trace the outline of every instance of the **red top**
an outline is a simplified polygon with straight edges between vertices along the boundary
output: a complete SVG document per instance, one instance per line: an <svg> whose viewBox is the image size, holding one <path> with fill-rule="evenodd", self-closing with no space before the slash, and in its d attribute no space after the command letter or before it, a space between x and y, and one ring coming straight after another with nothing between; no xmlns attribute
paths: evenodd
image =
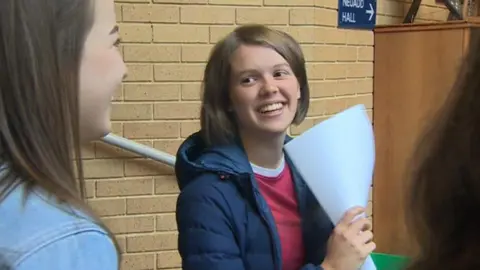
<svg viewBox="0 0 480 270"><path fill-rule="evenodd" d="M290 169L288 165L284 161L278 175L270 173L262 173L263 170L269 170L261 168L256 170L254 165L254 170L261 192L272 212L277 228L281 244L283 266L281 270L298 270L303 266L304 260L304 250L302 234L301 221L296 195Z"/></svg>

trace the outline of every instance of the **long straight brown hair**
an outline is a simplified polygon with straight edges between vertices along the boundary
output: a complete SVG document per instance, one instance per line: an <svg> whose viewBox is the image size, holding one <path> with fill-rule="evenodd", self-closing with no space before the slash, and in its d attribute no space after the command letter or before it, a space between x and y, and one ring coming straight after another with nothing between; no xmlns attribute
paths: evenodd
<svg viewBox="0 0 480 270"><path fill-rule="evenodd" d="M411 233L418 244L419 252L413 259L408 270L434 270L438 269L457 270L480 269L480 232L479 228L480 220L480 67L480 30L472 30L472 39L469 51L463 62L456 82L447 101L437 113L418 145L412 160L411 167L413 175L410 180L407 202L407 224Z"/></svg>
<svg viewBox="0 0 480 270"><path fill-rule="evenodd" d="M40 188L57 198L64 211L74 207L90 215L94 221L109 233L118 250L118 246L112 234L84 201L84 186L79 133L79 72L85 40L93 24L94 4L92 0L0 0L0 162L7 165L7 175L0 180L0 201L4 199L15 185L25 184L27 197L34 188Z"/></svg>

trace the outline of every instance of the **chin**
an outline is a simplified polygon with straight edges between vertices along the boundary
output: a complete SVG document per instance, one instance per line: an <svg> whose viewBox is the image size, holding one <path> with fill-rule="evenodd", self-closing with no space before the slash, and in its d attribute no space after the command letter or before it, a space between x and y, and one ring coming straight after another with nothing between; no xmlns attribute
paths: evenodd
<svg viewBox="0 0 480 270"><path fill-rule="evenodd" d="M269 136L285 136L286 132L287 134L288 126L281 125L283 126L265 126L261 127L261 131L262 129L264 133L269 134Z"/></svg>
<svg viewBox="0 0 480 270"><path fill-rule="evenodd" d="M111 126L110 121L108 121L108 125L106 124L102 125L101 127L97 126L97 128L90 128L92 129L83 128L81 131L81 143L84 144L101 139L107 135L111 132Z"/></svg>

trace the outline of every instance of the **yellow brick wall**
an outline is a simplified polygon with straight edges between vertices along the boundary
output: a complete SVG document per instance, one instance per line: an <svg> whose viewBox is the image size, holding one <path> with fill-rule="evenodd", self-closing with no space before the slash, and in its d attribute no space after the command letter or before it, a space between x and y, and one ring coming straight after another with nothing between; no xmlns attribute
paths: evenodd
<svg viewBox="0 0 480 270"><path fill-rule="evenodd" d="M290 129L292 134L298 134L328 116L356 103L364 103L371 113L372 104L373 48L373 33L369 31L336 29L337 15L337 0L118 0L115 5L123 41L121 50L129 69L129 74L122 88L116 94L112 113L113 133L120 135L173 154L183 139L198 128L200 80L208 53L213 44L237 25L248 23L262 23L287 31L301 43L306 56L311 89L311 108L306 121L299 127ZM178 191L172 169L96 141L85 150L85 170L89 202L99 213L117 236L125 253L122 269L175 269L180 267L180 259L176 251L177 239L174 210ZM383 24L399 23L409 6L404 2L379 0L377 22ZM422 6L418 15L419 21L432 20L446 20L447 12L430 0Z"/></svg>

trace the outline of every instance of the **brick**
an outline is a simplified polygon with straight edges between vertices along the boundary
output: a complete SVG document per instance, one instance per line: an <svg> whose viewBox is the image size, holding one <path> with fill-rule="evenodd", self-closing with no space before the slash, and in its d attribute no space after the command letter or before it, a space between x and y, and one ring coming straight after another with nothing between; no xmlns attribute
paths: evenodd
<svg viewBox="0 0 480 270"><path fill-rule="evenodd" d="M163 3L180 4L207 4L208 2L208 0L153 0L153 3Z"/></svg>
<svg viewBox="0 0 480 270"><path fill-rule="evenodd" d="M150 253L146 254L142 254L124 254L122 257L122 263L121 268L122 270L127 269L132 270L155 269L155 263L156 263L155 259L156 257L154 253Z"/></svg>
<svg viewBox="0 0 480 270"><path fill-rule="evenodd" d="M179 192L176 176L172 175L165 175L163 176L156 176L155 179L155 193L158 194L175 194Z"/></svg>
<svg viewBox="0 0 480 270"><path fill-rule="evenodd" d="M328 26L332 26L336 27L337 25L338 12L337 10L321 8L317 8L314 13L315 23L315 25Z"/></svg>
<svg viewBox="0 0 480 270"><path fill-rule="evenodd" d="M99 216L104 217L120 215L122 215L126 213L126 208L125 199L121 198L119 199L89 199L88 202L89 204L92 208Z"/></svg>
<svg viewBox="0 0 480 270"><path fill-rule="evenodd" d="M100 159L105 158L126 158L139 157L139 155L135 153L123 149L119 147L113 146L103 142L97 142L95 157ZM151 147L153 146L153 142L146 140L135 140L136 143L138 143Z"/></svg>
<svg viewBox="0 0 480 270"><path fill-rule="evenodd" d="M126 240L125 236L116 236L116 239L121 251L123 252L121 253L125 253L126 251Z"/></svg>
<svg viewBox="0 0 480 270"><path fill-rule="evenodd" d="M336 60L344 62L343 61L353 62L357 60L357 48L352 46L345 46L347 47L341 46L343 47L338 47L338 51L337 58Z"/></svg>
<svg viewBox="0 0 480 270"><path fill-rule="evenodd" d="M153 66L150 64L134 64L128 63L130 64L126 64L128 69L128 73L127 76L124 81L127 82L147 82L152 81L153 77Z"/></svg>
<svg viewBox="0 0 480 270"><path fill-rule="evenodd" d="M187 101L197 100L196 101L200 100L201 92L201 87L202 89L201 83L189 83L187 84L182 84L181 87L181 99Z"/></svg>
<svg viewBox="0 0 480 270"><path fill-rule="evenodd" d="M352 106L358 104L364 104L367 109L371 109L373 106L373 95L371 94L366 94L368 95L354 96L346 101L346 106Z"/></svg>
<svg viewBox="0 0 480 270"><path fill-rule="evenodd" d="M236 22L239 24L245 24L256 23L270 25L284 25L288 24L289 20L289 16L288 9L280 8L238 8L236 15Z"/></svg>
<svg viewBox="0 0 480 270"><path fill-rule="evenodd" d="M310 89L310 97L313 98L317 98L334 97L336 94L335 90L337 89L338 81L339 80L323 80L321 81L313 81L309 83Z"/></svg>
<svg viewBox="0 0 480 270"><path fill-rule="evenodd" d="M235 8L231 7L199 6L184 6L180 8L181 19L181 23L206 24L231 24L235 23Z"/></svg>
<svg viewBox="0 0 480 270"><path fill-rule="evenodd" d="M127 252L144 252L153 251L172 250L177 249L177 242L178 234L174 232L167 232L163 233L159 233L148 235L130 236L126 238L127 248Z"/></svg>
<svg viewBox="0 0 480 270"><path fill-rule="evenodd" d="M167 103L156 103L154 109L154 118L157 119L198 119L200 115L200 102L169 102Z"/></svg>
<svg viewBox="0 0 480 270"><path fill-rule="evenodd" d="M95 158L95 145L94 143L90 143L86 145L84 145L82 146L81 151L81 157L84 159L90 159Z"/></svg>
<svg viewBox="0 0 480 270"><path fill-rule="evenodd" d="M308 78L312 80L313 79L324 79L326 75L326 65L322 63L308 63L306 64L307 74Z"/></svg>
<svg viewBox="0 0 480 270"><path fill-rule="evenodd" d="M314 6L314 0L264 0L264 5L267 6Z"/></svg>
<svg viewBox="0 0 480 270"><path fill-rule="evenodd" d="M123 21L128 22L143 22L166 23L174 23L179 22L180 14L179 7L175 6L161 5L140 5L123 5Z"/></svg>
<svg viewBox="0 0 480 270"><path fill-rule="evenodd" d="M95 159L93 160L84 160L84 174L85 178L95 178L116 177L123 177L123 160L111 159Z"/></svg>
<svg viewBox="0 0 480 270"><path fill-rule="evenodd" d="M123 46L124 52L124 60L127 62L180 62L181 51L181 47L173 45L164 45L156 44L152 45L148 44L140 44L136 45L130 44L126 44Z"/></svg>
<svg viewBox="0 0 480 270"><path fill-rule="evenodd" d="M137 139L158 138L177 138L179 135L179 124L172 122L137 122L133 123L124 123L124 133L127 138Z"/></svg>
<svg viewBox="0 0 480 270"><path fill-rule="evenodd" d="M158 253L157 254L157 268L163 269L166 268L170 268L181 267L182 265L182 260L180 254L176 251L163 251Z"/></svg>
<svg viewBox="0 0 480 270"><path fill-rule="evenodd" d="M314 123L312 119L305 119L300 125L296 126L293 125L291 128L291 134L295 136L298 135L299 135L310 128L314 126Z"/></svg>
<svg viewBox="0 0 480 270"><path fill-rule="evenodd" d="M205 67L205 64L157 64L154 68L154 77L155 81L199 81L202 79Z"/></svg>
<svg viewBox="0 0 480 270"><path fill-rule="evenodd" d="M345 64L339 63L328 63L326 67L325 79L329 80L334 79L343 79L347 77L347 67Z"/></svg>
<svg viewBox="0 0 480 270"><path fill-rule="evenodd" d="M209 29L210 33L210 37L209 41L212 43L216 43L227 35L231 33L237 27L235 26L210 26Z"/></svg>
<svg viewBox="0 0 480 270"><path fill-rule="evenodd" d="M292 26L288 27L282 26L272 26L272 28L280 30L285 32L292 36L297 42L301 44L304 43L314 43L315 41L315 27L311 26Z"/></svg>
<svg viewBox="0 0 480 270"><path fill-rule="evenodd" d="M115 91L112 98L112 101L122 101L123 99L123 90L121 86L119 86Z"/></svg>
<svg viewBox="0 0 480 270"><path fill-rule="evenodd" d="M377 15L388 15L392 16L397 15L399 10L403 10L403 4L402 2L392 1L378 1L377 4ZM422 1L422 4L426 3ZM420 7L421 10L424 7Z"/></svg>
<svg viewBox="0 0 480 270"><path fill-rule="evenodd" d="M339 50L338 46L326 45L304 45L303 48L304 55L306 60L310 62L333 62L337 60L338 58Z"/></svg>
<svg viewBox="0 0 480 270"><path fill-rule="evenodd" d="M373 78L366 78L368 79L360 80L356 81L357 83L355 88L357 93L361 94L362 93L372 93L373 87Z"/></svg>
<svg viewBox="0 0 480 270"><path fill-rule="evenodd" d="M117 22L121 22L123 20L122 13L122 5L117 3L115 3L115 10L116 20Z"/></svg>
<svg viewBox="0 0 480 270"><path fill-rule="evenodd" d="M103 219L108 228L115 234L137 233L141 233L152 232L155 230L155 221L154 217L150 216L126 216L122 217L107 217Z"/></svg>
<svg viewBox="0 0 480 270"><path fill-rule="evenodd" d="M164 214L160 214L156 216L156 222L157 226L156 227L156 231L162 232L167 231L173 231L177 230L176 218L175 213L166 213Z"/></svg>
<svg viewBox="0 0 480 270"><path fill-rule="evenodd" d="M171 175L174 173L173 168L168 165L160 163L160 162L148 159L133 159L125 161L125 176L129 177L142 176L148 176L167 175Z"/></svg>
<svg viewBox="0 0 480 270"><path fill-rule="evenodd" d="M153 26L153 38L154 42L165 43L207 43L209 39L209 30L208 26L194 25L162 25L158 24Z"/></svg>
<svg viewBox="0 0 480 270"><path fill-rule="evenodd" d="M95 183L97 182L90 180L85 180L84 184L85 190L85 197L89 199L95 197Z"/></svg>
<svg viewBox="0 0 480 270"><path fill-rule="evenodd" d="M382 15L377 15L377 25L385 25L394 24L398 24L402 23L403 19L403 17L394 17Z"/></svg>
<svg viewBox="0 0 480 270"><path fill-rule="evenodd" d="M317 43L332 44L346 44L347 42L347 34L345 30L341 29L325 27L318 27L316 28L315 29L315 40Z"/></svg>
<svg viewBox="0 0 480 270"><path fill-rule="evenodd" d="M180 127L181 129L181 134L180 134L182 138L186 138L187 137L193 133L199 131L200 129L200 122L198 121L190 121L186 122L182 122Z"/></svg>
<svg viewBox="0 0 480 270"><path fill-rule="evenodd" d="M346 32L347 40L347 44L356 45L369 45L373 46L374 40L374 38L373 31L361 31L347 30Z"/></svg>
<svg viewBox="0 0 480 270"><path fill-rule="evenodd" d="M120 3L148 3L151 1L149 0L115 0L115 2Z"/></svg>
<svg viewBox="0 0 480 270"><path fill-rule="evenodd" d="M122 42L136 42L140 43L151 42L152 40L152 26L147 24L120 23L122 24L119 24L119 28L120 34L122 38Z"/></svg>
<svg viewBox="0 0 480 270"><path fill-rule="evenodd" d="M126 203L127 207L127 214L137 214L158 213L173 212L175 211L177 199L178 195L156 195L158 196L135 198L128 198Z"/></svg>
<svg viewBox="0 0 480 270"><path fill-rule="evenodd" d="M289 11L289 21L290 25L314 25L315 23L315 10L312 8L294 8Z"/></svg>
<svg viewBox="0 0 480 270"><path fill-rule="evenodd" d="M251 5L254 6L258 6L262 5L263 1L264 0L240 0L242 1L234 0L209 0L209 4L214 5L228 5L243 6L247 6Z"/></svg>
<svg viewBox="0 0 480 270"><path fill-rule="evenodd" d="M114 180L101 180L97 181L96 196L99 197L109 197L122 196L145 195L151 195L153 191L153 178L149 177L144 178L137 178Z"/></svg>
<svg viewBox="0 0 480 270"><path fill-rule="evenodd" d="M373 64L371 61L370 63L366 62L361 62L363 63L349 63L347 67L347 75L349 78L368 77L373 77Z"/></svg>
<svg viewBox="0 0 480 270"><path fill-rule="evenodd" d="M316 97L321 97L326 95L331 96L342 96L355 94L359 92L365 92L360 89L364 89L366 85L362 87L359 80L353 80L347 79L349 80L336 80L326 81L322 83L320 82L315 85L319 87L314 90L315 94L316 92ZM372 86L366 91L368 92L372 92Z"/></svg>
<svg viewBox="0 0 480 270"><path fill-rule="evenodd" d="M154 141L154 148L159 150L162 151L163 151L172 155L175 155L179 147L182 142L182 140L157 140L159 141Z"/></svg>
<svg viewBox="0 0 480 270"><path fill-rule="evenodd" d="M147 120L152 119L153 113L153 107L151 104L137 103L116 103L112 104L112 108L111 117L112 120Z"/></svg>
<svg viewBox="0 0 480 270"><path fill-rule="evenodd" d="M366 212L367 216L371 216L373 212L373 207L371 206L373 206L371 201L367 203Z"/></svg>
<svg viewBox="0 0 480 270"><path fill-rule="evenodd" d="M124 84L124 95L125 101L171 101L180 99L180 92L181 86L178 84L167 84L151 83L146 84Z"/></svg>
<svg viewBox="0 0 480 270"><path fill-rule="evenodd" d="M308 112L307 115L308 117L317 116L321 116L325 114L325 105L326 101L324 100L312 100L310 103L310 107Z"/></svg>
<svg viewBox="0 0 480 270"><path fill-rule="evenodd" d="M182 62L206 62L208 59L213 46L210 45L183 45L181 49L181 58Z"/></svg>
<svg viewBox="0 0 480 270"><path fill-rule="evenodd" d="M319 7L334 8L338 8L338 1L336 0L314 0L315 7Z"/></svg>
<svg viewBox="0 0 480 270"><path fill-rule="evenodd" d="M112 123L111 124L111 133L116 134L122 136L123 136L123 125L122 123L118 123L114 122Z"/></svg>
<svg viewBox="0 0 480 270"><path fill-rule="evenodd" d="M357 50L357 60L360 61L368 61L373 62L374 58L374 47L370 47L358 47Z"/></svg>

